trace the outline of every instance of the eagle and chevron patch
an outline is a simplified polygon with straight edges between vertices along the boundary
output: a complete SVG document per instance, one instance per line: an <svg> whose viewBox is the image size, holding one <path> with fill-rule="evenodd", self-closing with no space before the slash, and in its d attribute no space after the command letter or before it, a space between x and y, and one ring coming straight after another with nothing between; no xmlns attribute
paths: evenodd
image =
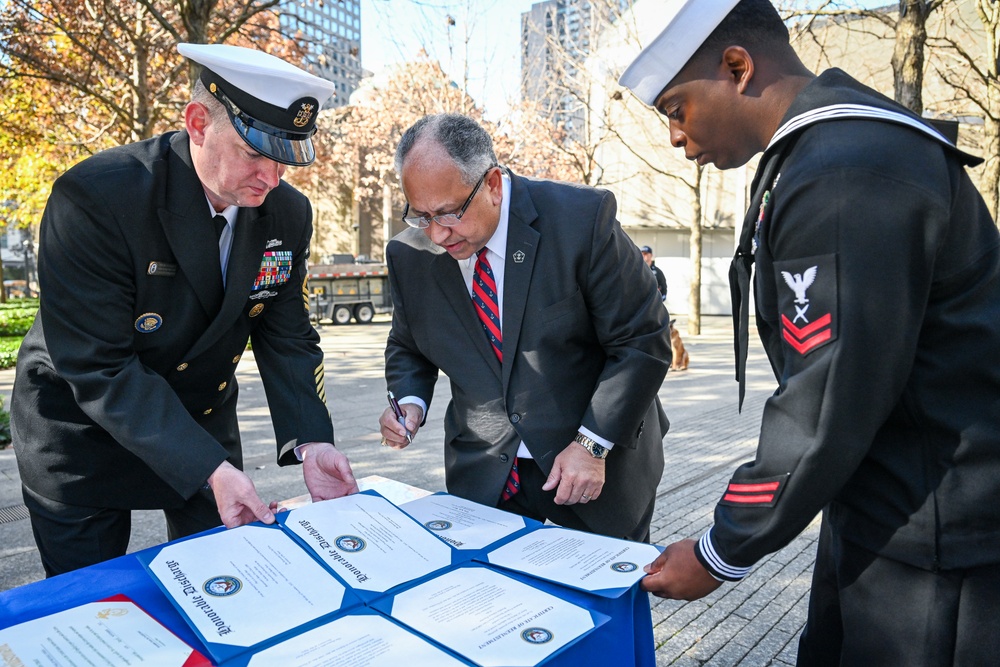
<svg viewBox="0 0 1000 667"><path fill-rule="evenodd" d="M826 255L774 263L776 278L782 337L785 343L798 354L804 356L837 339L836 314L837 290L836 255Z"/></svg>

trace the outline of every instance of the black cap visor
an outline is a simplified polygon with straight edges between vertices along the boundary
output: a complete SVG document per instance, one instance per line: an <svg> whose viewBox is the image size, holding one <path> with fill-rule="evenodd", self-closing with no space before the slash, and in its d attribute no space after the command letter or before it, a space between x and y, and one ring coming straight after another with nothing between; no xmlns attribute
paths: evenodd
<svg viewBox="0 0 1000 667"><path fill-rule="evenodd" d="M249 118L242 114L234 114L227 104L227 111L233 126L246 143L263 156L283 164L294 166L308 166L315 160L316 154L311 139L312 132L307 134L289 133Z"/></svg>
<svg viewBox="0 0 1000 667"><path fill-rule="evenodd" d="M207 89L224 106L233 126L246 143L258 153L279 163L294 166L307 166L315 160L315 151L310 137L316 132L314 114L307 115L307 121L301 124L303 131L293 131L276 126L259 118L263 116L275 122L289 120L290 111L273 106L243 93L207 68L203 68L201 78ZM304 98L297 103L311 103L310 109L318 106L315 100ZM223 92L222 85L228 86L233 95ZM295 119L288 124L299 126Z"/></svg>

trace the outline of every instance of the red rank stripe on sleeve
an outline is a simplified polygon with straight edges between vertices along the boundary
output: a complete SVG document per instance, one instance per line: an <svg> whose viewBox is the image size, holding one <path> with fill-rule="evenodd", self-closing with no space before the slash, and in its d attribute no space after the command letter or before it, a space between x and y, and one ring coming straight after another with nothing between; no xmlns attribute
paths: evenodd
<svg viewBox="0 0 1000 667"><path fill-rule="evenodd" d="M773 482L759 483L730 483L728 487L727 492L723 497L723 500L733 503L746 504L771 504L775 499L775 494L782 484L778 481Z"/></svg>
<svg viewBox="0 0 1000 667"><path fill-rule="evenodd" d="M830 339L832 335L832 317L829 313L810 324L801 328L795 326L787 316L782 313L783 336L785 340L794 349L803 355Z"/></svg>

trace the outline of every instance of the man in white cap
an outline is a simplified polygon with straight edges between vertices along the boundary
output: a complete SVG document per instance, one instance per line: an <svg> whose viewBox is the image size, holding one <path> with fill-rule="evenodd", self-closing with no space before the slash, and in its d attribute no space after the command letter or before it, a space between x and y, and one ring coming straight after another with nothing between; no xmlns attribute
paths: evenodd
<svg viewBox="0 0 1000 667"><path fill-rule="evenodd" d="M231 46L180 44L177 50L204 67L184 111L185 129L100 153L71 168L55 182L41 223L39 253L40 311L21 348L12 400L12 431L25 500L45 572L49 577L126 553L132 509L164 509L170 540L223 524L230 528L256 520L272 523L274 506L263 502L242 467L235 370L250 339L263 382L274 427L279 465L302 462L305 483L314 500L336 497L358 490L347 458L334 447L332 424L325 400L323 356L302 295L311 231L311 209L307 198L281 180L287 165L308 166L316 157L311 141L320 104L330 96L333 85L265 53Z"/></svg>
<svg viewBox="0 0 1000 667"><path fill-rule="evenodd" d="M751 268L755 262L756 324L780 387L765 405L756 460L739 467L720 495L713 526L699 540L674 543L650 567L642 586L660 596L692 600L746 576L755 562L789 543L821 510L824 514L807 622L799 646L799 665L994 665L1000 652L1000 349L1000 236L964 167L980 161L961 152L917 116L834 68L814 77L791 49L787 28L768 0L668 2L658 34L621 76L621 83L669 119L671 143L692 160L724 168L739 167L763 150L731 275L738 342L737 378L744 384Z"/></svg>

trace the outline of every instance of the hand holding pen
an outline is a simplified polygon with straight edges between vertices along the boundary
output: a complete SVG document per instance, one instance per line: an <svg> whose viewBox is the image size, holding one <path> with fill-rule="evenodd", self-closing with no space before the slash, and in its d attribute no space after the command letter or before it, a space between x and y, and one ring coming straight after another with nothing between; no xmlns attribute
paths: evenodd
<svg viewBox="0 0 1000 667"><path fill-rule="evenodd" d="M390 407L397 422L404 427L407 443L408 444L412 444L412 435L408 429L406 429L406 416L392 391L388 391L387 396ZM383 445L387 444L385 439L383 436L382 443Z"/></svg>

